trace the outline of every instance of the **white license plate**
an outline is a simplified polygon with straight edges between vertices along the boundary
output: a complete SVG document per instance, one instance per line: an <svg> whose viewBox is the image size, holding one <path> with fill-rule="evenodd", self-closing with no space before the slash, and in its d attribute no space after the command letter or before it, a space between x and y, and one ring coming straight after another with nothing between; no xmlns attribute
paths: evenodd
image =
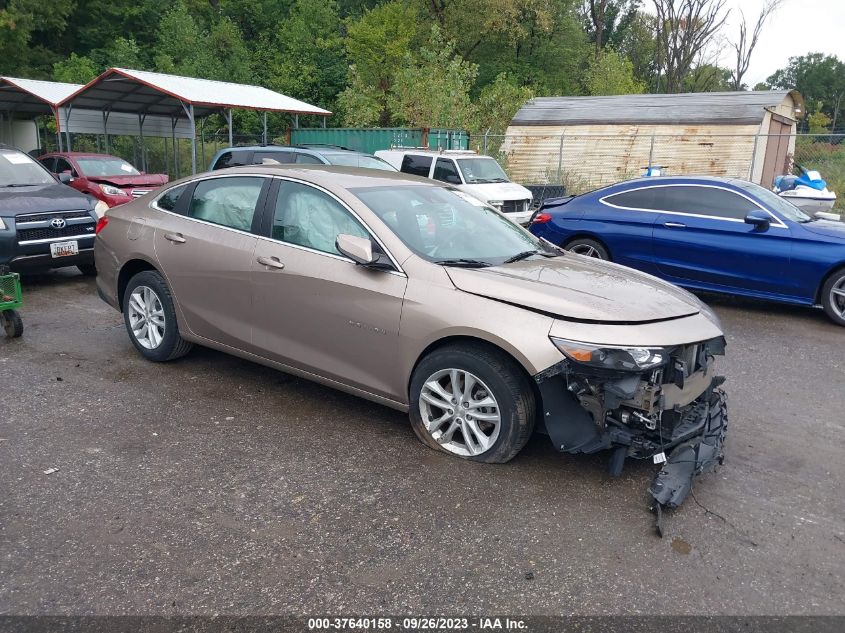
<svg viewBox="0 0 845 633"><path fill-rule="evenodd" d="M78 241L68 241L66 242L60 242L50 244L52 258L57 258L76 255L79 254Z"/></svg>

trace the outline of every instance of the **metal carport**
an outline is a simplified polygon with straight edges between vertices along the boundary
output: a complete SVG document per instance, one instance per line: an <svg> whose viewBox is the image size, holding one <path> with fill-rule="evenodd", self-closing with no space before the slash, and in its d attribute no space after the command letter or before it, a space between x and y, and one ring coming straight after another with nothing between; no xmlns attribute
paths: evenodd
<svg viewBox="0 0 845 633"><path fill-rule="evenodd" d="M25 118L32 119L45 115L53 115L58 123L59 117L59 104L84 86L76 84L8 77L0 77L0 111L8 112L8 121L11 135L11 127L13 118L17 115L21 115ZM58 142L61 146L61 136Z"/></svg>
<svg viewBox="0 0 845 633"><path fill-rule="evenodd" d="M196 141L196 119L221 112L227 120L230 146L232 142L232 110L237 108L264 112L264 142L268 141L266 112L290 113L294 115L297 122L300 114L327 117L331 112L259 86L192 78L151 72L117 68L111 68L65 98L59 105L66 109L68 117L74 108L102 111L105 127L111 112L137 114L142 143L144 119L149 115L169 117L175 126L179 118L186 117L192 130L191 143L192 173L196 173L197 154Z"/></svg>

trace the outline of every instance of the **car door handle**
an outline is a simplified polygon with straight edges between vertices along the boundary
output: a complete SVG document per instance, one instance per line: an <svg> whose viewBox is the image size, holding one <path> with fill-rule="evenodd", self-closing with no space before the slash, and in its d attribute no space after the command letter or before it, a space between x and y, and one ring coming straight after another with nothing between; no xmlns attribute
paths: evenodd
<svg viewBox="0 0 845 633"><path fill-rule="evenodd" d="M185 243L186 241L182 234L178 233L165 233L164 238L171 242L179 244L180 243Z"/></svg>
<svg viewBox="0 0 845 633"><path fill-rule="evenodd" d="M686 228L686 225L682 223L674 222L667 222L662 225L667 228L674 228L679 229Z"/></svg>
<svg viewBox="0 0 845 633"><path fill-rule="evenodd" d="M285 267L283 263L276 257L269 257L259 256L257 258L257 262L262 265L272 268L281 270Z"/></svg>

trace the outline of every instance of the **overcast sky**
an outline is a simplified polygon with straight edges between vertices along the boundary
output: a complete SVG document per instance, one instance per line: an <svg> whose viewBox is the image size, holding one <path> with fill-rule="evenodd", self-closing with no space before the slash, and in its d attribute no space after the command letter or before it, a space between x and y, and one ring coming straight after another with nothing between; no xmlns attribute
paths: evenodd
<svg viewBox="0 0 845 633"><path fill-rule="evenodd" d="M763 81L775 71L786 66L789 57L814 52L835 55L845 62L845 0L786 0L769 20L763 30L744 81L750 88ZM726 7L732 9L724 30L727 38L734 40L737 33L741 9L745 14L747 22L754 23L765 0L727 0ZM735 64L735 53L726 44L719 61L720 65L730 68ZM654 13L653 5L650 0L645 0L644 7Z"/></svg>

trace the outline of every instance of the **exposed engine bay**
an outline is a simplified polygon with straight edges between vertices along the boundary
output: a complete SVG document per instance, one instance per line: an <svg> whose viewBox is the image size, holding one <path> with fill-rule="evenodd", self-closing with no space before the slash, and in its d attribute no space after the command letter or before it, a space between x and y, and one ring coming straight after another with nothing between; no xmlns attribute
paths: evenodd
<svg viewBox="0 0 845 633"><path fill-rule="evenodd" d="M726 395L719 387L725 379L715 374L714 357L725 353L725 339L719 337L704 342L667 348L601 348L560 340L554 341L568 358L534 377L542 398L544 427L557 450L570 453L592 453L602 450L610 450L609 470L612 475L620 475L626 458L651 459L662 465L649 490L658 507L678 507L690 492L693 478L723 459L722 447L727 427Z"/></svg>

